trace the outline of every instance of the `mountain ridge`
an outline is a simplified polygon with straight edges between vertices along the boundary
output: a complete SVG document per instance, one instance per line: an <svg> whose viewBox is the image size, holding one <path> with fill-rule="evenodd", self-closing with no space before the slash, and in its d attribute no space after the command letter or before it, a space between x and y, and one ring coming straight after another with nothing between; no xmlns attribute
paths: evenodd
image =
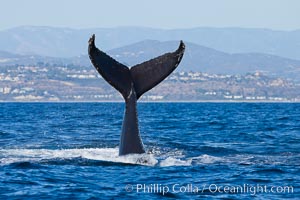
<svg viewBox="0 0 300 200"><path fill-rule="evenodd" d="M300 82L300 61L268 54L256 53L247 53L231 54L188 42L186 42L186 51L178 70L183 71L192 71L216 74L240 74L253 73L257 71L261 71L268 75L286 78ZM130 67L168 52L176 50L179 44L179 41L170 41L162 42L154 40L146 40L107 51L105 52L107 53L120 62ZM45 57L37 55L30 55L26 56L22 55L16 55L13 57L10 53L8 58L2 55L0 50L0 61L1 65L30 64L44 63L66 65L70 64L82 66L90 66L91 64L87 55L83 55L69 58L65 58ZM101 45L96 41L97 46L101 49Z"/></svg>
<svg viewBox="0 0 300 200"><path fill-rule="evenodd" d="M182 40L229 53L247 53L251 52L266 53L294 59L300 59L300 30L287 31L283 31L267 29L241 28L233 27L225 28L199 27L187 29L162 29L143 27L125 27L78 29L41 26L22 26L0 31L0 41L1 45L0 50L21 54L37 54L45 56L64 57L70 57L85 54L87 47L87 41L91 34L95 33L97 38L101 38L101 46L105 51L148 39L163 41L176 40Z"/></svg>

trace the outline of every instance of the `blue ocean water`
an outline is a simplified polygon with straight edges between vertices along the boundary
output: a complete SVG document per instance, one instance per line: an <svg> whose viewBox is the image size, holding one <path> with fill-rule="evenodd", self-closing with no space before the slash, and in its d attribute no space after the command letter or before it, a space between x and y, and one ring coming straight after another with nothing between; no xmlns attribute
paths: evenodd
<svg viewBox="0 0 300 200"><path fill-rule="evenodd" d="M278 103L139 103L138 108L141 135L148 154L138 155L118 156L118 146L124 109L124 103L0 103L0 199L152 199L171 198L194 199L198 198L221 199L251 199L255 197L259 199L280 199L285 198L300 199L300 104Z"/></svg>

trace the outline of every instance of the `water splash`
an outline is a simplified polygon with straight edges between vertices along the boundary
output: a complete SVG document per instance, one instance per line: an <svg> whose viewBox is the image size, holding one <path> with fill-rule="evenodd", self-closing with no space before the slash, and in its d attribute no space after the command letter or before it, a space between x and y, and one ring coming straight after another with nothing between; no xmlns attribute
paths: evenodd
<svg viewBox="0 0 300 200"><path fill-rule="evenodd" d="M176 166L208 165L213 164L226 164L249 165L270 164L268 165L293 164L299 161L299 155L292 155L294 159L290 159L291 155L290 154L281 156L238 154L226 156L214 156L206 154L198 155L200 156L190 157L186 156L183 152L177 149L171 150L161 150L157 149L145 154L132 154L124 156L118 156L118 147L115 148L98 148L64 149L53 150L47 149L0 149L0 165L7 165L20 162L41 162L61 159L62 160L79 159L77 158L85 159L89 161L99 161L123 164L128 164L165 167Z"/></svg>
<svg viewBox="0 0 300 200"><path fill-rule="evenodd" d="M85 148L83 149L64 149L60 150L38 149L4 149L0 150L0 164L5 165L17 162L37 162L45 160L64 159L68 159L81 158L91 160L112 162L121 163L131 164L146 165L152 166L156 165L158 161L154 157L153 155L149 154L134 154L123 156L118 156L118 148Z"/></svg>

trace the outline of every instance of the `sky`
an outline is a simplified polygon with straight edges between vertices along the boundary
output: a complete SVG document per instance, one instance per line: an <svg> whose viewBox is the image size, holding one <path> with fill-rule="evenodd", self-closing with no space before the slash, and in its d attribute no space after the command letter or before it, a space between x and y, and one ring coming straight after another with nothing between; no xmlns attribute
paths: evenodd
<svg viewBox="0 0 300 200"><path fill-rule="evenodd" d="M54 0L0 0L0 30L3 30L23 25L44 26L80 28L114 27L123 26L138 26L169 29L185 28L204 27L232 27L255 28L265 28L277 30L291 30L300 29L300 0L147 0Z"/></svg>

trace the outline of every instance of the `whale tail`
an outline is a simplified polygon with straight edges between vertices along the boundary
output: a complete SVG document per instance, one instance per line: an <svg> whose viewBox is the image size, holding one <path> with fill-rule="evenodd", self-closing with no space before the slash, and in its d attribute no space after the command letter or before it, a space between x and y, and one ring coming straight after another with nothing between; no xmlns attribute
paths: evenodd
<svg viewBox="0 0 300 200"><path fill-rule="evenodd" d="M154 87L166 78L170 73L174 71L179 64L184 54L185 46L181 40L179 46L177 50L171 53L167 53L155 58L137 65L131 67L130 69L126 66L120 63L105 53L98 49L95 45L95 35L92 35L89 41L89 46L88 50L90 59L92 63L96 69L108 83L121 93L125 100L127 99L129 95L132 88L133 87L136 93L137 99L139 99L144 93L148 91Z"/></svg>
<svg viewBox="0 0 300 200"><path fill-rule="evenodd" d="M124 118L122 128L122 133L120 138L119 155L124 155L132 153L145 153L144 147L139 132L136 105L137 101L143 94L151 89L165 79L170 73L176 69L182 58L184 53L185 47L184 43L181 41L177 50L171 53L167 53L158 57L134 66L129 69L128 67L118 62L105 53L95 47L95 35L93 35L89 40L89 44L88 51L90 59L96 69L108 83L121 93L126 103Z"/></svg>

